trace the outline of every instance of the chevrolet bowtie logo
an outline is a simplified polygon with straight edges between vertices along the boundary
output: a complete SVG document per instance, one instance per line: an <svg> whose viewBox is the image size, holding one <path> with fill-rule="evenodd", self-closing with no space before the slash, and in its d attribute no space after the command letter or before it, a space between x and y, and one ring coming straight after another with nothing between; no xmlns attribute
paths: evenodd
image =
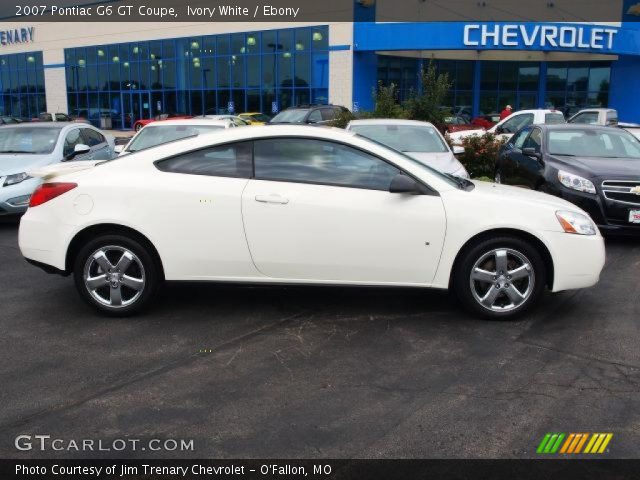
<svg viewBox="0 0 640 480"><path fill-rule="evenodd" d="M631 194L640 195L640 186L633 187L630 191Z"/></svg>

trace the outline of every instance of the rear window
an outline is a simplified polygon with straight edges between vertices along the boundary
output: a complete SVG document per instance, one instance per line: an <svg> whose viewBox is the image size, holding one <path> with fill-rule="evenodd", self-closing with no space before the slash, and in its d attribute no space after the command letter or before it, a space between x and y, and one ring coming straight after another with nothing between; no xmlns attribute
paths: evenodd
<svg viewBox="0 0 640 480"><path fill-rule="evenodd" d="M134 152L157 146L166 143L190 137L196 136L202 133L208 133L214 131L223 129L222 125L151 125L144 128L135 138L127 150L129 152Z"/></svg>
<svg viewBox="0 0 640 480"><path fill-rule="evenodd" d="M563 114L558 112L556 113L546 113L545 115L545 119L544 123L547 124L560 124L565 123L565 119Z"/></svg>

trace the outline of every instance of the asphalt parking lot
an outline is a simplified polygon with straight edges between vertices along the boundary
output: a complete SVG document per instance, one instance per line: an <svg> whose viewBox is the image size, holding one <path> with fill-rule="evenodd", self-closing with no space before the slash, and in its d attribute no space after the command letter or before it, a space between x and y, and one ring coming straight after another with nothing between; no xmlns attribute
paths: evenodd
<svg viewBox="0 0 640 480"><path fill-rule="evenodd" d="M640 444L640 240L610 240L607 245L608 261L600 283L595 288L546 296L542 306L521 321L508 323L480 321L465 315L447 293L407 289L244 287L192 284L168 285L154 309L142 316L117 320L99 317L77 296L71 279L48 275L27 264L18 253L16 222L0 219L0 456L4 458L70 457L317 458L497 458L534 457L537 445L545 432L613 432L608 457L639 457ZM194 452L17 452L13 439L20 434L45 434L64 439L165 438L194 439Z"/></svg>

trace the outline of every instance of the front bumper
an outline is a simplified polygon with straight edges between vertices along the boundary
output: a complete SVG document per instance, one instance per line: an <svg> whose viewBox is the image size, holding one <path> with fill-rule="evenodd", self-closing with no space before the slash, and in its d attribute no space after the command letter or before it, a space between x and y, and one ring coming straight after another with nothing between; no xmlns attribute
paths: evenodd
<svg viewBox="0 0 640 480"><path fill-rule="evenodd" d="M640 224L633 224L628 221L630 210L640 210L640 204L636 207L607 199L603 197L601 193L595 195L569 190L563 187L559 192L558 196L578 206L589 214L603 234L640 236Z"/></svg>

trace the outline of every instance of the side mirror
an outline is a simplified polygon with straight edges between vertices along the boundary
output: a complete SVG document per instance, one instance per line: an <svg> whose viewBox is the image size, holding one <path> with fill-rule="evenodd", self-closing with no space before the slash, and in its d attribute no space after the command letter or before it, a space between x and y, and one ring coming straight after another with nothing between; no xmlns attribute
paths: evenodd
<svg viewBox="0 0 640 480"><path fill-rule="evenodd" d="M84 144L76 144L74 148L74 151L66 156L65 160L69 161L76 157L78 155L85 154L90 152L90 147Z"/></svg>
<svg viewBox="0 0 640 480"><path fill-rule="evenodd" d="M456 145L452 147L452 151L454 155L455 156L459 155L464 154L465 150L464 147Z"/></svg>
<svg viewBox="0 0 640 480"><path fill-rule="evenodd" d="M522 153L526 156L532 157L537 159L541 159L541 155L536 149L531 147L527 147L527 148L522 149Z"/></svg>
<svg viewBox="0 0 640 480"><path fill-rule="evenodd" d="M119 154L123 152L125 145L116 145L114 148L114 153Z"/></svg>
<svg viewBox="0 0 640 480"><path fill-rule="evenodd" d="M408 176L401 174L397 174L392 180L389 187L389 193L412 194L421 194L420 188L417 182Z"/></svg>
<svg viewBox="0 0 640 480"><path fill-rule="evenodd" d="M505 133L505 129L501 126L497 126L495 132L497 134L501 134Z"/></svg>

